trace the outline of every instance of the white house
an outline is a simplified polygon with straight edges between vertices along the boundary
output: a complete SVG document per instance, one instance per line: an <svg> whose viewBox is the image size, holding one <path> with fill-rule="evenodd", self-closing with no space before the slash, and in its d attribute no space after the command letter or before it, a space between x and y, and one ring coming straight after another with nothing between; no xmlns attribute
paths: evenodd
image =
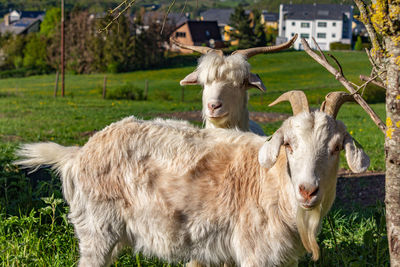
<svg viewBox="0 0 400 267"><path fill-rule="evenodd" d="M353 6L337 4L281 4L279 12L279 37L277 38L277 42L284 42L289 39L297 33L298 33L301 38L306 38L310 45L313 46L311 39L313 36L322 50L329 50L330 43L337 42L351 44L352 36ZM299 37L294 44L294 48L299 50L303 49Z"/></svg>

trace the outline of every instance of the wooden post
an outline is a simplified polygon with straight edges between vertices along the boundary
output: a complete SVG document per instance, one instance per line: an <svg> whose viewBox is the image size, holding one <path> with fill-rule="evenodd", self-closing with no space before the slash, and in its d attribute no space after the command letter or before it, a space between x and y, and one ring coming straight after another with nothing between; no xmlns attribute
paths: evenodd
<svg viewBox="0 0 400 267"><path fill-rule="evenodd" d="M103 82L103 87L102 96L104 100L106 97L106 91L107 81L107 77L105 74Z"/></svg>
<svg viewBox="0 0 400 267"><path fill-rule="evenodd" d="M61 0L61 77L62 75L61 82L61 96L64 97L65 95L65 83L64 85L65 77L65 47L64 28L64 0Z"/></svg>
<svg viewBox="0 0 400 267"><path fill-rule="evenodd" d="M181 86L181 102L184 102L184 92L185 86Z"/></svg>
<svg viewBox="0 0 400 267"><path fill-rule="evenodd" d="M59 72L57 69L56 76L54 91L54 97L57 97L58 86L59 76Z"/></svg>
<svg viewBox="0 0 400 267"><path fill-rule="evenodd" d="M148 98L148 80L145 80L145 84L144 95L144 100L147 100Z"/></svg>

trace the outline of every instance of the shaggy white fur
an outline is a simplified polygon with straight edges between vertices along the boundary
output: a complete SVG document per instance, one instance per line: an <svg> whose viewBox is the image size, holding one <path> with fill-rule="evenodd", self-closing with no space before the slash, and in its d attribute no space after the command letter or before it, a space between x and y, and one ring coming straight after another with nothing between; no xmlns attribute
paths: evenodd
<svg viewBox="0 0 400 267"><path fill-rule="evenodd" d="M265 87L258 76L250 72L250 65L242 54L236 54L222 57L216 53L208 53L200 58L197 69L182 80L180 85L195 84L201 84L203 87L203 94L202 98L203 104L202 114L205 122L206 128L236 128L245 131L251 131L260 135L265 135L260 126L251 120L249 123L249 113L247 108L248 98L247 89L254 87L264 91ZM209 107L213 105L218 107L214 109Z"/></svg>
<svg viewBox="0 0 400 267"><path fill-rule="evenodd" d="M225 262L244 267L275 266L293 265L306 250L313 253L314 260L318 258L317 232L321 221L332 205L335 196L336 180L340 149L345 148L347 160L353 162L357 172L365 170L367 161L364 152L349 140L344 125L319 111L309 114L302 114L289 118L269 141L255 134L223 129L199 129L182 122L157 120L153 121L143 121L130 117L112 124L96 134L81 148L70 148L51 143L25 144L17 154L24 158L16 163L31 168L50 163L61 177L65 197L70 206L69 218L79 239L80 257L79 266L108 266L124 245L130 245L137 251L171 261L182 261L195 260L208 265L216 265ZM319 186L319 190L312 198L304 199L299 192L299 186L307 183Z"/></svg>

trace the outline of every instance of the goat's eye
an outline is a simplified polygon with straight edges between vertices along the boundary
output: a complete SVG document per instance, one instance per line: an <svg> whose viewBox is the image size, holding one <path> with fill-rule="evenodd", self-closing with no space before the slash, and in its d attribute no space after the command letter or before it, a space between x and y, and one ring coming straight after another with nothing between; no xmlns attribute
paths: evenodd
<svg viewBox="0 0 400 267"><path fill-rule="evenodd" d="M339 144L337 145L336 145L332 152L332 154L334 154L340 152L341 148Z"/></svg>
<svg viewBox="0 0 400 267"><path fill-rule="evenodd" d="M293 150L291 146L288 142L285 142L284 145L287 150L291 153L293 153Z"/></svg>

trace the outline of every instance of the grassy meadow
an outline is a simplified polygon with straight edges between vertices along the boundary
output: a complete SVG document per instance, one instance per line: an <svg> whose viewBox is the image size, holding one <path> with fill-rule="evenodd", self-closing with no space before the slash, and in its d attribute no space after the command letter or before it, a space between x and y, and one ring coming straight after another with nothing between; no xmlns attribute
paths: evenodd
<svg viewBox="0 0 400 267"><path fill-rule="evenodd" d="M66 76L66 98L53 97L55 75L35 76L24 78L13 78L0 80L0 261L2 266L75 266L78 258L78 250L72 227L68 222L66 216L68 208L62 199L59 180L47 170L42 169L37 173L28 175L11 164L15 157L13 153L18 144L26 142L52 141L65 145L83 145L92 133L125 116L133 115L147 119L168 113L201 109L201 89L198 85L184 87L184 101L181 100L182 90L178 82L195 69L196 61L192 66L107 75L107 89L111 90L126 83L131 83L140 88L144 88L146 79L149 85L148 100L138 101L101 99L104 74ZM299 266L388 266L388 257L383 204L379 204L363 209L346 209L335 205L324 223L319 237L322 256L315 264L306 256ZM250 89L249 111L291 113L290 105L283 103L273 107L266 105L287 90L304 90L312 107L318 107L328 92L336 90L344 90L335 78L303 52L286 52L256 56L250 60L253 72L259 74L267 88L267 93L261 95L256 89ZM370 171L384 171L383 135L357 104L345 104L338 116L347 126L350 133L360 142L371 159ZM365 54L358 52L335 52L334 54L342 64L344 73L349 80L358 81L358 74L369 75L369 63ZM114 266L169 266L158 260L124 252ZM278 128L281 122L261 124L265 132L270 135ZM383 103L370 105L383 120L385 112ZM341 168L348 169L343 157ZM335 237L332 236L331 228L335 229Z"/></svg>

